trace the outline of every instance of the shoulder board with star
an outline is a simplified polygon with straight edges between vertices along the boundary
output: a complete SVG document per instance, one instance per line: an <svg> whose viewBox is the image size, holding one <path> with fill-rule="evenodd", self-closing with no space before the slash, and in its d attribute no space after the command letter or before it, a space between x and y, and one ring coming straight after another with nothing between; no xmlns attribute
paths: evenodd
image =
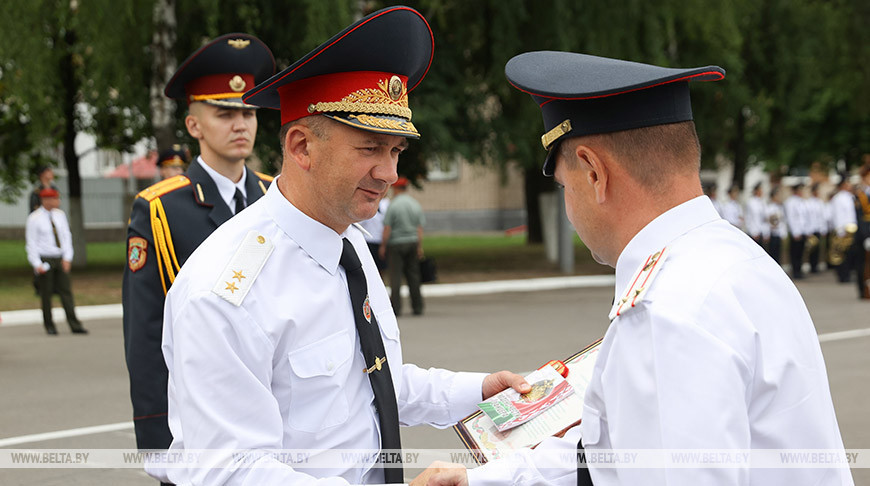
<svg viewBox="0 0 870 486"><path fill-rule="evenodd" d="M643 298L649 288L667 256L667 246L660 251L648 256L644 263L640 266L632 278L631 283L623 296L615 302L609 315L609 319L612 320L634 307L643 300Z"/></svg>
<svg viewBox="0 0 870 486"><path fill-rule="evenodd" d="M189 185L190 181L185 175L178 175L152 185L138 193L138 197L150 202L156 198L160 197L179 188Z"/></svg>
<svg viewBox="0 0 870 486"><path fill-rule="evenodd" d="M270 255L274 249L274 243L259 232L252 230L247 233L235 253L226 266L212 289L214 293L235 306L240 306L256 280Z"/></svg>

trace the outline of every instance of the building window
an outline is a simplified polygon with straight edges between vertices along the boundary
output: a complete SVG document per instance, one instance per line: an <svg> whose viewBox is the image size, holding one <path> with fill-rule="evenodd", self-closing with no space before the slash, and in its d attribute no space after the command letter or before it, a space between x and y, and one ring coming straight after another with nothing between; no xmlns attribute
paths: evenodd
<svg viewBox="0 0 870 486"><path fill-rule="evenodd" d="M427 164L428 168L427 179L430 181L442 181L455 180L459 178L459 170L461 159L458 155L436 155L428 160Z"/></svg>

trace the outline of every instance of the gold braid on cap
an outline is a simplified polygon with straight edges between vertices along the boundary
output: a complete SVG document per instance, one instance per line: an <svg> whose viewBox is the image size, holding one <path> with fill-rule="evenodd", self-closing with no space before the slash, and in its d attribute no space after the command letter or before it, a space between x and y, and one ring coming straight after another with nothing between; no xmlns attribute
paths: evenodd
<svg viewBox="0 0 870 486"><path fill-rule="evenodd" d="M337 102L319 102L309 105L308 113L323 112L340 112L377 114L397 116L411 121L412 112L408 107L407 87L401 82L401 92L390 95L390 81L381 79L378 83L378 89L369 88L361 89L349 94Z"/></svg>
<svg viewBox="0 0 870 486"><path fill-rule="evenodd" d="M359 120L359 122L365 125L372 126L379 128L400 131L408 131L416 133L418 132L411 122L407 122L401 121L384 119L363 114L359 115L350 115L349 118Z"/></svg>

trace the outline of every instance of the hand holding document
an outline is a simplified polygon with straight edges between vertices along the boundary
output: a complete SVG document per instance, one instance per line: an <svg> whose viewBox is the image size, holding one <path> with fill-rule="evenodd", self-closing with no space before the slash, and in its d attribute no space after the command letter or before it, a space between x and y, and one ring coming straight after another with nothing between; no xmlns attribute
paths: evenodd
<svg viewBox="0 0 870 486"><path fill-rule="evenodd" d="M474 453L477 461L482 463L501 457L505 452L524 447L534 447L547 437L561 435L568 429L580 423L585 392L591 378L600 344L599 340L562 362L568 368L565 382L575 391L553 402L550 407L520 425L501 431L491 417L480 411L473 413L456 424L454 428L467 448ZM534 386L534 378L527 377L527 381Z"/></svg>

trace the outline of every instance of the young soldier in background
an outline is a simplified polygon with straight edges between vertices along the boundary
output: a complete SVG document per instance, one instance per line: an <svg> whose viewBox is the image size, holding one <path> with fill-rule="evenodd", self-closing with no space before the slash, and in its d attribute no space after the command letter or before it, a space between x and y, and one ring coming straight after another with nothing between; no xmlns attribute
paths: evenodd
<svg viewBox="0 0 870 486"><path fill-rule="evenodd" d="M205 238L234 215L264 195L272 178L245 168L245 161L252 154L257 132L256 107L243 103L241 97L244 92L274 73L275 65L271 52L260 40L247 34L228 34L213 40L192 54L175 73L165 88L166 96L188 102L189 111L185 123L188 133L199 142L200 155L190 165L185 174L167 179L142 191L134 202L127 234L128 260L123 283L123 315L126 359L129 375L137 444L140 449L168 449L172 439L167 421L167 371L161 348L165 296L181 266ZM166 482L166 470L151 467L146 456L146 472Z"/></svg>

